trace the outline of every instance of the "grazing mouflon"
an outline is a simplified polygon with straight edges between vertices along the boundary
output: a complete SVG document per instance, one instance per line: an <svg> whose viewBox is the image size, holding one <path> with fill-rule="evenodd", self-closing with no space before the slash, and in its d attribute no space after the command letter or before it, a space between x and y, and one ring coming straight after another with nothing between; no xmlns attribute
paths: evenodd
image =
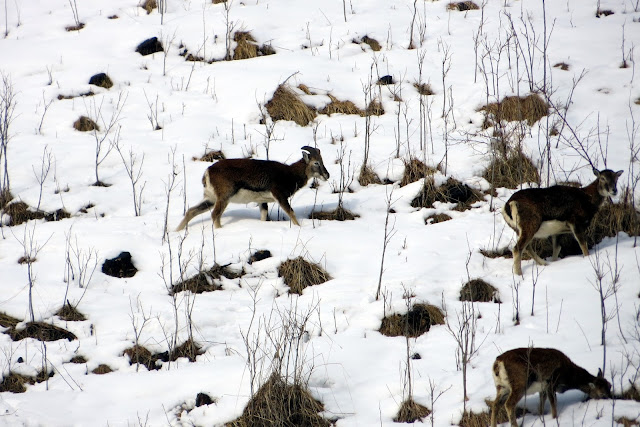
<svg viewBox="0 0 640 427"><path fill-rule="evenodd" d="M298 161L289 165L274 161L249 159L223 159L210 166L203 175L204 197L203 201L188 210L175 231L183 230L191 219L213 207L212 218L215 228L221 228L220 217L229 203L239 203L243 204L254 202L260 205L261 217L263 221L267 220L267 203L277 201L295 225L300 225L288 201L291 196L305 185L310 178L318 178L327 180L330 176L324 165L320 150L305 145L302 149L303 158Z"/></svg>
<svg viewBox="0 0 640 427"><path fill-rule="evenodd" d="M553 418L557 418L557 409L556 392L562 392L572 389L580 390L592 398L611 398L611 385L603 376L600 369L595 377L579 366L573 363L565 354L558 350L550 348L538 348L530 347L510 350L498 356L494 362L492 372L496 389L496 398L492 405L491 414L491 427L497 427L497 415L500 405L504 405L512 427L517 427L515 409L517 403L526 395L540 392L539 413L543 413L546 399L549 399Z"/></svg>
<svg viewBox="0 0 640 427"><path fill-rule="evenodd" d="M579 244L584 256L589 254L586 239L584 234L598 210L605 200L617 194L617 181L623 170L615 172L609 169L599 171L594 168L593 172L597 179L585 187L580 188L560 185L544 188L533 188L520 190L513 194L504 206L502 213L506 222L518 235L517 241L513 249L514 271L517 275L522 275L521 262L522 253L526 251L539 265L546 265L545 261L540 258L530 246L533 239L552 237L553 253L553 260L557 259L560 249L556 240L557 234L572 233Z"/></svg>

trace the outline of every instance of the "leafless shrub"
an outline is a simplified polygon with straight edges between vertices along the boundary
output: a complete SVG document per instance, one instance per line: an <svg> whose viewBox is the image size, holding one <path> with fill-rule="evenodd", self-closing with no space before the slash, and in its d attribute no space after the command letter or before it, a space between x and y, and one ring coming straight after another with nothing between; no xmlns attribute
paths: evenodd
<svg viewBox="0 0 640 427"><path fill-rule="evenodd" d="M290 259L282 263L278 268L278 273L279 277L283 277L285 284L290 287L289 293L301 294L304 289L311 286L320 284L332 279L331 277L320 265L306 261L303 257L299 256L293 259Z"/></svg>

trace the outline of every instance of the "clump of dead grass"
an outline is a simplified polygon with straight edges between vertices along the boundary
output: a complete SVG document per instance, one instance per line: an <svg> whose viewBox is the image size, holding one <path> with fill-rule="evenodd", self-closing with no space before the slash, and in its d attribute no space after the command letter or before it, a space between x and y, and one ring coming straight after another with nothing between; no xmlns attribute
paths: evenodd
<svg viewBox="0 0 640 427"><path fill-rule="evenodd" d="M444 313L437 307L431 304L417 303L405 314L392 314L383 318L379 331L383 335L391 337L401 336L412 337L417 337L429 331L432 325L444 325Z"/></svg>
<svg viewBox="0 0 640 427"><path fill-rule="evenodd" d="M89 83L90 84L107 89L113 87L113 83L110 77L105 73L99 73L94 75L90 78Z"/></svg>
<svg viewBox="0 0 640 427"><path fill-rule="evenodd" d="M554 64L553 68L558 68L564 71L568 71L570 69L570 65L564 62L561 62Z"/></svg>
<svg viewBox="0 0 640 427"><path fill-rule="evenodd" d="M225 425L227 427L262 427L285 426L326 427L330 426L331 422L323 418L318 414L324 410L323 404L312 396L304 384L290 384L281 376L273 373L269 378L250 399L241 416Z"/></svg>
<svg viewBox="0 0 640 427"><path fill-rule="evenodd" d="M434 174L438 170L430 166L425 165L422 161L412 156L409 160L403 158L403 161L405 168L403 176L400 182L401 187L417 181L421 179Z"/></svg>
<svg viewBox="0 0 640 427"><path fill-rule="evenodd" d="M58 311L53 314L56 315L63 320L68 321L82 321L86 320L86 316L79 311L67 301Z"/></svg>
<svg viewBox="0 0 640 427"><path fill-rule="evenodd" d="M0 382L0 392L22 393L26 392L25 384L34 384L35 382L34 377L25 376L14 372L10 372L2 378L2 382Z"/></svg>
<svg viewBox="0 0 640 427"><path fill-rule="evenodd" d="M230 268L229 265L219 265L215 264L211 269L200 272L194 276L177 283L172 287L171 294L173 294L185 291L189 291L196 294L221 290L222 286L217 282L221 277L225 277L229 279L235 279L241 276L244 272L238 272Z"/></svg>
<svg viewBox="0 0 640 427"><path fill-rule="evenodd" d="M96 94L92 91L90 90L86 92L85 92L75 95L67 95L59 94L57 97L58 100L64 100L73 99L79 97L84 97L93 96Z"/></svg>
<svg viewBox="0 0 640 427"><path fill-rule="evenodd" d="M346 209L340 204L338 207L333 210L329 211L313 211L309 216L310 219L323 220L332 220L341 221L354 220L360 216L355 214L350 211Z"/></svg>
<svg viewBox="0 0 640 427"><path fill-rule="evenodd" d="M517 188L524 183L539 183L540 181L538 170L533 161L520 150L510 150L506 157L501 155L495 157L484 171L483 176L494 188L504 187L507 188Z"/></svg>
<svg viewBox="0 0 640 427"><path fill-rule="evenodd" d="M429 216L425 218L425 224L427 225L431 224L435 224L451 220L453 218L452 217L446 214L442 213L438 214L434 214Z"/></svg>
<svg viewBox="0 0 640 427"><path fill-rule="evenodd" d="M640 425L640 421L639 423L636 417L636 419L631 419L627 417L620 417L616 419L615 418L616 423L621 424L625 427L629 427L636 426Z"/></svg>
<svg viewBox="0 0 640 427"><path fill-rule="evenodd" d="M639 402L640 402L640 388L639 388L634 384L632 384L628 389L624 390L622 394L619 398L623 399L624 400L633 400Z"/></svg>
<svg viewBox="0 0 640 427"><path fill-rule="evenodd" d="M237 44L233 54L233 59L238 60L254 58L258 56L258 47L255 39L250 32L246 31L238 31L234 33L233 39Z"/></svg>
<svg viewBox="0 0 640 427"><path fill-rule="evenodd" d="M331 277L319 264L308 262L303 257L299 256L293 259L290 259L282 263L278 268L278 276L283 277L285 285L289 286L289 293L301 294L304 289L310 286L317 285L332 279Z"/></svg>
<svg viewBox="0 0 640 427"><path fill-rule="evenodd" d="M358 177L358 183L364 187L373 184L382 184L382 182L371 166L367 165L368 164L363 164L360 170Z"/></svg>
<svg viewBox="0 0 640 427"><path fill-rule="evenodd" d="M396 422L409 423L413 423L417 421L422 419L431 414L431 411L426 407L416 402L412 399L408 399L403 401L400 407L399 411L392 421Z"/></svg>
<svg viewBox="0 0 640 427"><path fill-rule="evenodd" d="M549 113L549 106L538 94L531 94L525 97L521 96L507 96L501 101L488 104L478 110L485 112L485 119L483 125L485 129L492 126L501 121L526 121L529 126L531 126Z"/></svg>
<svg viewBox="0 0 640 427"><path fill-rule="evenodd" d="M91 119L86 116L80 116L73 124L73 128L79 131L84 132L96 130L100 130L99 126Z"/></svg>
<svg viewBox="0 0 640 427"><path fill-rule="evenodd" d="M305 126L315 119L317 112L312 108L303 103L298 95L282 83L276 90L272 98L267 102L265 106L273 121L284 120L292 121L301 126Z"/></svg>
<svg viewBox="0 0 640 427"><path fill-rule="evenodd" d="M76 364L80 364L87 363L87 359L83 356L81 355L77 355L75 356L68 361L71 363Z"/></svg>
<svg viewBox="0 0 640 427"><path fill-rule="evenodd" d="M491 302L500 303L500 301L497 288L482 279L475 278L464 284L460 292L460 301L487 302Z"/></svg>
<svg viewBox="0 0 640 427"><path fill-rule="evenodd" d="M44 219L47 221L58 221L66 218L70 218L70 214L62 209L60 209L54 212L50 213L40 210L32 210L25 202L20 201L9 204L4 207L3 212L10 217L8 226L14 226L19 225L31 220Z"/></svg>
<svg viewBox="0 0 640 427"><path fill-rule="evenodd" d="M77 338L74 334L60 327L43 322L28 322L24 327L19 329L13 328L9 329L6 333L10 336L13 341L19 341L26 338L31 338L42 341L55 341L63 339L70 341L76 340Z"/></svg>
<svg viewBox="0 0 640 427"><path fill-rule="evenodd" d="M447 9L449 10L458 11L462 11L477 10L480 8L477 4L472 1L463 1L461 2L452 2L447 5Z"/></svg>
<svg viewBox="0 0 640 427"><path fill-rule="evenodd" d="M334 96L330 94L326 95L330 98L330 103L320 110L319 113L328 115L335 114L351 114L363 116L364 115L364 111L356 106L353 102L349 101L342 101L338 99Z"/></svg>
<svg viewBox="0 0 640 427"><path fill-rule="evenodd" d="M214 162L226 158L223 152L219 150L209 150L202 156L198 158L199 157L194 157L191 159L195 161Z"/></svg>
<svg viewBox="0 0 640 427"><path fill-rule="evenodd" d="M427 96L434 95L435 93L431 87L429 83L419 83L415 82L413 86L414 86L420 95Z"/></svg>
<svg viewBox="0 0 640 427"><path fill-rule="evenodd" d="M151 14L152 11L158 7L157 2L156 0L145 0L141 3L140 7L144 9L147 13L147 14Z"/></svg>
<svg viewBox="0 0 640 427"><path fill-rule="evenodd" d="M10 328L15 328L18 323L20 323L20 320L0 311L0 326L2 327L12 329Z"/></svg>
<svg viewBox="0 0 640 427"><path fill-rule="evenodd" d="M105 364L101 364L91 371L94 374L98 375L102 375L107 374L113 372L113 369L109 366Z"/></svg>
<svg viewBox="0 0 640 427"><path fill-rule="evenodd" d="M360 43L364 43L368 45L372 50L376 52L381 50L381 46L379 42L375 39L366 35L361 39Z"/></svg>
<svg viewBox="0 0 640 427"><path fill-rule="evenodd" d="M128 348L123 351L123 355L128 356L130 365L136 364L137 365L141 365L147 368L148 371L159 370L160 366L155 363L159 360L158 355L154 354L149 350L145 347L140 345L135 345Z"/></svg>
<svg viewBox="0 0 640 427"><path fill-rule="evenodd" d="M436 186L433 176L426 176L421 192L411 201L411 206L416 208L423 207L431 208L435 202L452 203L457 203L453 210L462 211L470 209L473 204L484 199L481 192L470 187L453 178L448 178L446 182L440 186Z"/></svg>
<svg viewBox="0 0 640 427"><path fill-rule="evenodd" d="M201 345L194 341L193 339L189 338L184 342L173 349L169 354L169 361L175 361L181 358L186 358L191 362L195 362L198 355L204 354Z"/></svg>
<svg viewBox="0 0 640 427"><path fill-rule="evenodd" d="M380 101L376 99L375 99L370 102L365 111L364 114L360 114L363 116L367 115L372 116L379 116L384 115L385 111Z"/></svg>
<svg viewBox="0 0 640 427"><path fill-rule="evenodd" d="M79 31L85 27L85 24L81 22L78 23L74 25L66 26L65 29L67 32L78 31Z"/></svg>

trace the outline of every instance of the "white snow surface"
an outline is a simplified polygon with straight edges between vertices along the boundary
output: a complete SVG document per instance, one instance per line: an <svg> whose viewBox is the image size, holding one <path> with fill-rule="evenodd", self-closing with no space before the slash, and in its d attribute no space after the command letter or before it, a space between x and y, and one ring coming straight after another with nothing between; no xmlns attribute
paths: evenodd
<svg viewBox="0 0 640 427"><path fill-rule="evenodd" d="M266 337L281 334L283 317L308 318L297 355L311 393L325 404L324 415L342 426L390 426L405 396L406 339L385 337L378 332L384 314L407 312L406 292L412 301L445 307L451 328L455 330L461 310L460 287L471 278L482 278L497 287L503 304L477 303L476 354L469 366L467 408L479 413L496 394L490 371L495 357L508 349L532 345L558 348L593 375L603 363L599 293L594 289L596 264L603 266L605 286L617 264L619 292L607 299L606 374L617 392L628 388L640 363L637 316L640 269L640 250L626 233L603 241L588 257L569 256L542 268L523 260L524 277L513 276L511 258L486 259L478 250L512 245L514 234L504 223L499 210L515 189L501 189L465 212L452 211L449 203L416 210L409 204L421 189L422 181L399 187L405 160L412 156L443 167L435 182L452 177L479 189L489 189L481 174L490 161L490 130L482 130L481 106L504 96L529 93L528 71L539 90L545 82L553 102L567 110L565 127L556 113L528 128L522 150L542 166L544 185L573 179L586 184L594 178L586 155L597 168L624 169L620 189L639 177L630 142L637 133L640 92L633 51L640 43L640 10L635 0L602 0L597 3L615 14L596 17L596 1L487 0L480 11L449 11L446 1L372 0L351 1L271 0L232 1L227 18L224 5L207 1L166 0L166 13L146 13L136 0L15 0L1 9L0 70L10 81L16 101L7 154L11 190L16 199L49 212L64 208L72 217L58 222L33 221L9 228L4 215L0 248L0 311L26 322L30 317L28 264L17 263L27 247L38 251L31 266L33 318L69 329L78 339L42 343L31 338L16 342L0 333L0 366L4 377L11 372L34 375L44 367L55 374L48 381L27 386L26 393L0 393L0 424L11 426L221 425L238 417L252 394L246 342L259 343L258 383L268 377L276 350ZM302 227L293 226L278 206L270 203L270 222L261 222L257 205L229 205L222 217L222 228L214 230L208 213L193 219L187 231L173 232L186 208L202 200L201 176L210 163L192 160L211 149L222 150L227 158L248 156L290 163L299 160L304 145L317 146L332 177L315 191L307 185L290 199ZM268 151L259 111L280 84L305 85L318 95L303 95L305 102L319 108L329 101L328 94L363 107L370 73L386 114L372 118L370 164L379 176L395 183L362 187L353 179L343 205L360 217L346 222L310 220L310 211L337 207L341 149L347 178L357 176L363 157L365 118L354 115L320 115L307 127L278 120ZM462 374L456 363L456 342L446 326L436 326L407 345L422 358L410 361L413 399L433 410L434 426L457 425L463 410ZM75 131L71 124L82 115L97 117L102 130L116 112L119 97L124 103L116 126L125 162L135 157L142 194L139 217L134 214L132 185L122 159L114 149L99 167L100 179L112 186L95 188L95 134ZM634 401L589 400L577 390L559 395L559 425L605 426L619 416L638 417L639 407ZM122 353L136 341L153 351L167 351L173 339L181 344L191 332L204 351L194 363L182 358L149 373ZM244 271L240 279L221 279L222 290L194 295L183 291L173 300L166 287L215 263ZM292 295L276 271L283 261L299 256L322 265L332 279ZM251 31L258 44L271 44L277 54L244 60L225 61L226 18L235 30ZM132 278L114 278L101 273L102 263L128 250L139 272ZM415 82L430 82L435 94L426 98L432 117L421 149L420 107ZM525 426L553 423L549 408L538 417L536 396L527 398ZM80 287L76 258L96 254L96 273ZM142 57L134 49L149 36L161 39L167 52ZM66 322L55 315L66 297L88 320ZM381 284L384 297L376 300L389 199L392 208ZM110 90L88 85L90 76L105 71L115 83ZM561 128L566 138L552 137L548 181L545 147L550 127ZM273 257L248 265L248 258L258 249L268 249ZM453 220L425 226L426 216L447 212ZM216 403L193 408L199 392L209 393ZM367 34L383 46L378 53L358 41ZM187 62L180 54L185 48L211 62ZM65 31L74 21L73 4L84 27L79 31ZM42 158L51 158L51 169L40 186ZM376 79L392 74L395 85L376 86ZM521 49L516 53L508 17L513 21ZM98 376L90 372L103 363L114 372ZM66 274L67 240L75 276ZM168 208L169 242L162 238ZM57 99L93 90L94 96ZM514 324L517 287L520 323ZM575 149L575 135L583 142L584 152ZM432 406L430 382L439 398ZM166 190L175 169L175 189ZM78 354L88 362L69 363ZM113 129L104 145L116 139ZM150 116L163 128L155 131ZM570 70L552 66L562 61Z"/></svg>

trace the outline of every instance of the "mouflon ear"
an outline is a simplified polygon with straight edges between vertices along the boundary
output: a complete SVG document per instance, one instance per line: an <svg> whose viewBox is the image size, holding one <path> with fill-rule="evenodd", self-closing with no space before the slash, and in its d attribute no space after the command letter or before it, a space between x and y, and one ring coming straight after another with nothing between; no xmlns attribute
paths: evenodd
<svg viewBox="0 0 640 427"><path fill-rule="evenodd" d="M593 174L597 177L601 176L600 175L600 171L594 167L592 167Z"/></svg>
<svg viewBox="0 0 640 427"><path fill-rule="evenodd" d="M615 172L615 174L617 178L621 176L623 172L623 170L618 170L620 171Z"/></svg>
<svg viewBox="0 0 640 427"><path fill-rule="evenodd" d="M603 374L601 369L599 368L597 375L597 378L603 378Z"/></svg>

